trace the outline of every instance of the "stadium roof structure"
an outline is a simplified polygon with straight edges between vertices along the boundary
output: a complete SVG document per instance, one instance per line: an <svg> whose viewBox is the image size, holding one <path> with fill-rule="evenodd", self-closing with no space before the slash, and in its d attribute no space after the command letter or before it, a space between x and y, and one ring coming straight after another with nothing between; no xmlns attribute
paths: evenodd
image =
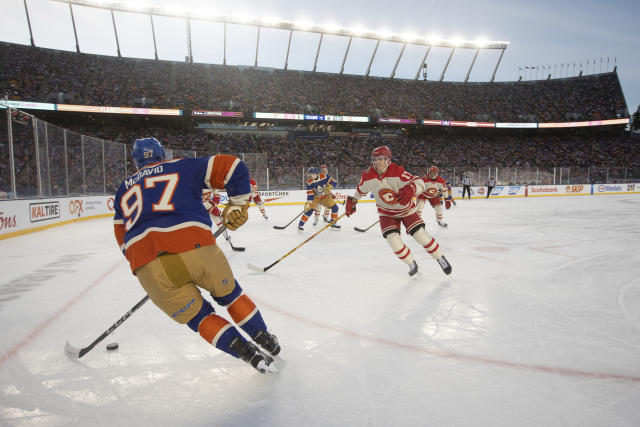
<svg viewBox="0 0 640 427"><path fill-rule="evenodd" d="M287 48L283 69L287 70L293 32L315 33L320 35L316 49L312 71L315 72L325 36L337 36L347 38L348 42L343 56L339 74L343 73L350 50L352 40L356 38L367 39L376 41L365 75L369 76L373 62L381 42L389 42L402 45L389 78L394 78L399 63L408 45L423 46L427 49L418 65L414 80L419 79L421 71L426 79L427 59L433 47L451 49L438 81L443 80L452 58L457 49L473 49L475 53L466 73L464 81L468 81L480 50L501 50L489 81L493 82L504 53L509 45L509 41L465 40L448 40L410 35L401 35L350 28L342 28L326 25L318 25L307 22L298 22L273 19L264 19L232 15L216 15L208 11L191 11L174 7L160 7L123 1L97 0L54 0L54 1L68 4L76 45L76 52L80 51L73 6L78 6L110 10L118 57L121 55L114 11L149 15L155 56L158 60L158 54L154 24L154 16L184 19L186 23L187 46L186 59L193 63L191 31L191 20L206 21L224 24L224 42L223 65L227 65L227 25L243 25L257 28L254 66L258 67L258 54L260 47L260 28L268 28L289 32ZM32 46L34 46L33 37L26 0L23 0L25 8Z"/></svg>

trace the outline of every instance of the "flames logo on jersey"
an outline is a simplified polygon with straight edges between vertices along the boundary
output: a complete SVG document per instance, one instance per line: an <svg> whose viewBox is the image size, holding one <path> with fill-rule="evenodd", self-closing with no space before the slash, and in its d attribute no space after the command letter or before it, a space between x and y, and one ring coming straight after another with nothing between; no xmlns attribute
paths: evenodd
<svg viewBox="0 0 640 427"><path fill-rule="evenodd" d="M427 198L433 198L438 196L439 195L439 191L437 188L433 187L429 187L425 189L424 193Z"/></svg>
<svg viewBox="0 0 640 427"><path fill-rule="evenodd" d="M397 196L395 192L391 189L389 188L384 188L380 190L378 194L381 200L390 205L396 204L397 202Z"/></svg>

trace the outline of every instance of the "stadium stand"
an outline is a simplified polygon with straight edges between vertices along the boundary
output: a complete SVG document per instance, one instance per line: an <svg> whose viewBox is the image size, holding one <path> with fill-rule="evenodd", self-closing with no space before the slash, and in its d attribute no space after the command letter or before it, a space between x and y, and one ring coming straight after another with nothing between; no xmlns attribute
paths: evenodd
<svg viewBox="0 0 640 427"><path fill-rule="evenodd" d="M189 117L190 109L241 111L249 118L254 111L354 115L424 119L506 122L595 120L628 117L628 111L616 72L577 77L536 81L485 83L434 82L334 74L124 58L82 54L4 43L0 43L0 96L12 100L92 105L173 108L185 109L185 118L134 117L72 113L33 112L51 125L49 160L61 164L64 156L60 149L63 130L55 130L55 125L70 130L67 139L70 176L68 185L61 170L54 170L50 177L52 194L111 192L125 173L124 157L131 150L110 142L106 143L105 168L102 168L102 140L128 144L143 136L156 136L166 147L199 155L215 153L261 153L264 157L260 167L269 168L269 188L299 188L304 167L326 163L338 173L341 186L354 186L360 170L369 163L371 149L382 143L391 146L395 157L408 169L422 174L430 164L437 164L455 185L463 173L495 167L513 171L502 175L503 183L533 183L533 178L522 171L567 168L574 180L621 181L640 176L639 138L617 126L589 129L532 130L464 129L367 125L366 129L354 130L348 124L336 125L334 131L312 129L307 122L301 131L295 124L281 123L275 128L252 126L242 120L228 121L230 130L197 127L208 120ZM37 194L36 158L31 124L18 124L13 129L16 180L21 194ZM7 160L0 157L0 191L8 188ZM95 161L97 167L81 169L82 155ZM6 135L0 138L0 145L6 146ZM535 182L547 182L536 174ZM133 171L129 158L126 171Z"/></svg>

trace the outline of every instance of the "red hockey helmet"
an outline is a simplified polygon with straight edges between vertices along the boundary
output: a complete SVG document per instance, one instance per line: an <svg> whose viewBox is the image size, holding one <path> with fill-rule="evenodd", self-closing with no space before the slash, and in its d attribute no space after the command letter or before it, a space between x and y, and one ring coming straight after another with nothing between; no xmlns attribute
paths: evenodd
<svg viewBox="0 0 640 427"><path fill-rule="evenodd" d="M320 172L323 173L327 174L328 172L328 166L326 164L322 164L320 167Z"/></svg>
<svg viewBox="0 0 640 427"><path fill-rule="evenodd" d="M391 161L391 149L387 146L382 146L374 149L372 153L372 163L375 169L379 174L383 174L386 170ZM379 161L379 159L384 159L384 163Z"/></svg>
<svg viewBox="0 0 640 427"><path fill-rule="evenodd" d="M374 158L379 157L386 157L390 159L391 159L391 151L389 147L387 146L381 146L375 148L372 153L372 157Z"/></svg>
<svg viewBox="0 0 640 427"><path fill-rule="evenodd" d="M439 170L437 166L431 166L428 170L428 175L432 178L430 179L434 179L438 176Z"/></svg>

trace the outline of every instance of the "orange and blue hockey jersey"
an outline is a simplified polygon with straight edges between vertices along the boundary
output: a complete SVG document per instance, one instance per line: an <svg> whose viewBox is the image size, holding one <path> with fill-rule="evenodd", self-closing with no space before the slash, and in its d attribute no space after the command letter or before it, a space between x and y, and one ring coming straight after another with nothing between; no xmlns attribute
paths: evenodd
<svg viewBox="0 0 640 427"><path fill-rule="evenodd" d="M313 201L315 196L321 196L325 195L325 186L329 184L335 186L337 185L337 181L329 176L322 174L320 174L317 179L308 178L306 185L307 201Z"/></svg>
<svg viewBox="0 0 640 427"><path fill-rule="evenodd" d="M181 253L203 246L214 244L215 240L211 232L211 219L202 202L202 189L225 189L233 204L242 204L250 196L249 172L246 165L238 158L228 155L218 155L213 157L191 158L171 160L150 164L142 168L135 174L125 179L117 190L114 203L114 231L118 244L129 262L133 273L138 268L150 262L162 253Z"/></svg>

